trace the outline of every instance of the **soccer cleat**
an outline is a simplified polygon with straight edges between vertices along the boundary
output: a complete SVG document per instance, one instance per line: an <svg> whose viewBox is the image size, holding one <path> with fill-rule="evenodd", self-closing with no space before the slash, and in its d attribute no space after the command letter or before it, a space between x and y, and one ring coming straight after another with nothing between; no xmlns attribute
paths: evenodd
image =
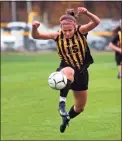
<svg viewBox="0 0 122 141"><path fill-rule="evenodd" d="M63 133L64 133L65 130L68 125L69 127L69 123L70 119L68 119L68 116L64 116L66 117L62 117L62 124L60 126L60 132Z"/></svg>
<svg viewBox="0 0 122 141"><path fill-rule="evenodd" d="M63 101L62 100L59 104L59 112L61 116L67 116L68 115L65 108L65 102Z"/></svg>

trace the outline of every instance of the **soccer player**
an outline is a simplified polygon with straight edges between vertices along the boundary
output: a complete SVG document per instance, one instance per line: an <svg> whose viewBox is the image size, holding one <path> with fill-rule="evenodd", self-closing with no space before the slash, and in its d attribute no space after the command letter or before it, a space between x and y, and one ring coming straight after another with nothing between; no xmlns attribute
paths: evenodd
<svg viewBox="0 0 122 141"><path fill-rule="evenodd" d="M115 60L118 67L118 72L119 70L117 77L117 78L121 79L119 78L122 78L122 18L119 23L119 27L117 27L117 28L113 30L113 34L114 36L112 40L109 45L109 47L113 49L115 52Z"/></svg>
<svg viewBox="0 0 122 141"><path fill-rule="evenodd" d="M70 119L74 118L82 112L83 112L86 104L88 92L88 83L89 79L88 68L93 62L93 58L92 57L85 38L84 35L93 29L100 23L100 19L95 15L88 11L86 8L82 7L78 7L77 11L78 15L85 15L89 17L91 21L90 22L86 24L81 26L77 26L76 21L76 19L72 15L67 13L67 14L61 16L59 20L60 22L61 28L62 29L57 32L53 33L39 33L37 29L39 27L40 23L36 21L32 24L33 28L32 29L32 37L36 39L54 39L57 44L57 51L60 57L61 61L60 65L57 71L62 71L66 76L68 81L67 85L64 89L60 90L60 95L59 110L60 114L62 117L62 123L60 127L60 131L62 134L65 130L70 120ZM72 90L74 96L75 102L73 106L71 108L67 114L65 106L67 95L70 89Z"/></svg>

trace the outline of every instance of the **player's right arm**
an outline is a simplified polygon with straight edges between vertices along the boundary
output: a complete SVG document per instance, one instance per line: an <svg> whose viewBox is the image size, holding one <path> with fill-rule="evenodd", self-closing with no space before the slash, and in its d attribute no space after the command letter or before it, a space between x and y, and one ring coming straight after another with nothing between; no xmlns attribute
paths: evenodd
<svg viewBox="0 0 122 141"><path fill-rule="evenodd" d="M45 39L43 40L54 39L55 40L57 38L58 34L58 32L50 33L40 33L38 30L39 25L40 27L40 23L38 21L34 21L32 24L32 33L31 33L33 38L36 39Z"/></svg>

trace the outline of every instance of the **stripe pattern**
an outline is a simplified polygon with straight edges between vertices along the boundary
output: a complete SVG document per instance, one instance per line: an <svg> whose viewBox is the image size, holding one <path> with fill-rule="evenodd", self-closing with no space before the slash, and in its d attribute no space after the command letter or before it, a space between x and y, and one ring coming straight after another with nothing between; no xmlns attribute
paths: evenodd
<svg viewBox="0 0 122 141"><path fill-rule="evenodd" d="M85 60L85 54L87 50L87 43L85 37L78 32L77 30L77 28L73 37L69 39L66 39L63 34L62 31L59 31L59 34L56 40L57 46L57 50L60 57L62 61L63 59L65 63L74 68L75 67L77 67L79 70L82 64L83 66L83 64Z"/></svg>

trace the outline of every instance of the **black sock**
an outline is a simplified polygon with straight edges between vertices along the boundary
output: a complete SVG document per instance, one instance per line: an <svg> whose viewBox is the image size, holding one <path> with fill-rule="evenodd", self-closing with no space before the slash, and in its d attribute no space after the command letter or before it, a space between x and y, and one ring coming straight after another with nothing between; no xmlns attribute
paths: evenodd
<svg viewBox="0 0 122 141"><path fill-rule="evenodd" d="M75 117L81 113L78 113L74 111L74 106L72 106L69 112L69 116L71 119Z"/></svg>
<svg viewBox="0 0 122 141"><path fill-rule="evenodd" d="M70 88L71 82L70 80L67 80L67 84L65 88L60 90L60 95L61 97L65 97L66 98L68 94Z"/></svg>

